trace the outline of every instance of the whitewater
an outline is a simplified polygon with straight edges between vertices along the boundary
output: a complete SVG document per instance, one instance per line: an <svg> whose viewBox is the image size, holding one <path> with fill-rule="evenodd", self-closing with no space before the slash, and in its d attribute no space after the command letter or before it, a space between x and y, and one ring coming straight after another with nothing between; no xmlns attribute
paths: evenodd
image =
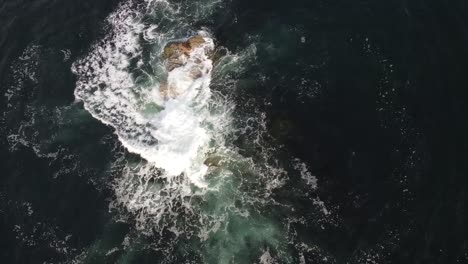
<svg viewBox="0 0 468 264"><path fill-rule="evenodd" d="M175 68L168 72L163 70L163 64L167 61L155 59L152 63L154 68L159 69L164 76L160 79L155 79L145 87L139 86L135 83L135 78L130 69L131 60L141 55L137 41L137 34L141 33L141 29L126 18L123 23L112 17L113 22L117 24L116 28L124 24L128 27L135 27L116 32L116 42L109 42L96 50L86 62L76 64L73 69L76 74L86 77L78 82L75 92L76 99L83 102L86 109L96 118L115 129L120 141L127 150L138 155L162 169L168 178L183 174L195 184L201 187L206 185L202 179L208 168L204 163L204 155L208 150L212 131L207 130L209 116L208 105L211 96L210 85L212 66L212 60L208 57L214 48L214 44L207 31L200 31L196 33L204 38L205 42L193 50L182 66ZM165 97L161 88L163 82L178 96ZM159 35L160 45L157 51L168 42L175 39ZM141 58L137 62L137 69L144 64ZM96 76L89 78L89 72L95 72ZM195 70L200 72L199 76L192 76ZM111 47L114 43L117 47Z"/></svg>
<svg viewBox="0 0 468 264"><path fill-rule="evenodd" d="M174 3L148 0L143 3L125 2L108 17L105 37L93 45L87 55L74 63L72 69L77 77L75 98L92 116L113 129L125 151L115 150L115 160L110 170L115 179L110 185L114 192L114 198L110 204L110 209L118 212L116 221L132 222L140 234L158 237L151 247L171 253L181 244L202 255L205 263L230 263L233 257L244 263L252 258L249 252L254 252L263 263L273 255L287 262L291 261L284 238L288 236L289 220L284 223L277 221L266 208L276 207L289 211L292 205L284 205L274 199L272 193L286 184L291 172L303 179L305 188L316 189L316 180L299 159L292 157L279 161L275 156L281 147L269 143L265 114L256 108L240 113L233 99L238 75L247 70L248 64L256 59L255 43L234 54L216 45L216 40L208 28L193 27L194 21L202 21L216 11L222 10L224 2L212 1ZM174 43L183 43L196 36L203 38L203 43L191 50L190 54L181 55L176 67L170 66L170 59L164 56L165 47ZM236 144L236 138L243 138L244 145ZM257 246L253 250L247 240ZM168 255L168 262L175 261ZM218 89L212 90L213 82Z"/></svg>

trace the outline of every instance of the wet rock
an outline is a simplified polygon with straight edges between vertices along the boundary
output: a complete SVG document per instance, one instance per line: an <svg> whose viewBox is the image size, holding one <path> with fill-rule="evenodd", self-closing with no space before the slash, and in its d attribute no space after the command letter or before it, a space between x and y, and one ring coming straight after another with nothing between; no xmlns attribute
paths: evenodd
<svg viewBox="0 0 468 264"><path fill-rule="evenodd" d="M217 166L215 167L219 166L222 160L221 156L211 156L207 158L204 162L205 165L210 167L213 166Z"/></svg>
<svg viewBox="0 0 468 264"><path fill-rule="evenodd" d="M188 39L187 41L179 43L169 43L164 49L163 53L163 57L166 59L176 59L182 55L184 55L189 56L191 51L195 48L196 48L205 43L205 41L203 37L199 35L198 35Z"/></svg>
<svg viewBox="0 0 468 264"><path fill-rule="evenodd" d="M165 59L169 59L181 56L182 54L189 55L191 50L191 49L188 43L169 43L164 49L163 55Z"/></svg>
<svg viewBox="0 0 468 264"><path fill-rule="evenodd" d="M220 59L228 54L228 50L226 48L222 47L218 48L217 48L212 55L212 57L211 58L214 63L217 63Z"/></svg>
<svg viewBox="0 0 468 264"><path fill-rule="evenodd" d="M187 41L191 49L196 48L205 43L205 41L203 37L199 35L196 35L196 36L189 38L189 40Z"/></svg>
<svg viewBox="0 0 468 264"><path fill-rule="evenodd" d="M194 49L205 43L204 37L197 35L190 38L183 42L175 43L170 43L165 46L163 53L163 58L166 59L166 67L168 71L172 71L172 70L185 64L187 59L192 51Z"/></svg>
<svg viewBox="0 0 468 264"><path fill-rule="evenodd" d="M170 72L177 68L181 67L185 65L189 59L193 60L195 63L190 69L190 77L194 80L202 77L206 70L203 67L201 59L197 58L190 58L191 54L193 50L202 46L206 42L204 38L200 35L196 35L187 39L186 41L180 42L174 42L167 44L164 48L162 56L165 61L165 66L168 72ZM175 90L166 80L161 82L160 87L160 93L163 98L173 98L179 95L176 88ZM205 52L209 52L212 50L205 50Z"/></svg>

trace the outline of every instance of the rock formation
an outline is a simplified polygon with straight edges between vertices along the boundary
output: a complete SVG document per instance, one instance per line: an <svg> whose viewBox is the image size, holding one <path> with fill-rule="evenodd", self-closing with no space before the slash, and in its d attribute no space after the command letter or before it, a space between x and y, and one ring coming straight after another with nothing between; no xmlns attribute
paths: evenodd
<svg viewBox="0 0 468 264"><path fill-rule="evenodd" d="M190 38L183 42L174 42L167 44L164 48L162 56L165 61L165 65L168 72L170 72L176 68L184 66L191 57L193 50L201 46L206 42L204 38L200 35L197 35ZM167 82L161 82L160 87L160 92L163 98L171 98L175 97L179 94L175 88L171 87L170 88ZM195 58L195 64L190 71L190 77L195 80L195 79L200 78L203 74L201 66L196 66L202 61L196 61L200 59Z"/></svg>
<svg viewBox="0 0 468 264"><path fill-rule="evenodd" d="M205 41L203 37L199 35L189 38L187 41L179 43L169 43L164 49L163 54L163 58L167 60L166 65L167 70L170 71L177 67L182 66L185 62L185 61L190 55L193 50L194 49L202 45Z"/></svg>

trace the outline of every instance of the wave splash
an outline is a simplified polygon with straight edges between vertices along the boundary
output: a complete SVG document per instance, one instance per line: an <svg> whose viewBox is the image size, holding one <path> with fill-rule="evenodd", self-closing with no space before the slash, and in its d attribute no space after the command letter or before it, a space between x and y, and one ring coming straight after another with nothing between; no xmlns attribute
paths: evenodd
<svg viewBox="0 0 468 264"><path fill-rule="evenodd" d="M212 64L209 54L214 48L213 40L205 30L196 33L204 38L204 43L192 51L189 57L185 58L184 65L168 71L164 69L164 62L160 54L166 43L177 38L176 34L155 33L153 27L145 27L140 20L145 15L128 8L128 5L123 5L120 10L109 18L114 31L85 58L74 64L73 71L79 77L75 91L75 96L93 116L104 123L113 127L121 142L129 152L138 154L144 159L162 169L167 177L174 177L183 173L195 184L200 187L206 186L203 177L208 168L204 163L204 153L208 153L213 131L208 130L210 126L208 105L211 97L210 85ZM158 43L154 43L152 54L153 59L149 60L143 57L143 49L139 41L141 35L149 36L153 39L158 39ZM165 97L163 89L163 84L178 96ZM194 71L199 71L196 77Z"/></svg>
<svg viewBox="0 0 468 264"><path fill-rule="evenodd" d="M198 19L208 16L219 2L206 1L177 4L161 1L147 1L145 6L139 6L130 2L122 4L108 19L110 31L104 39L93 46L87 56L75 62L72 69L78 78L75 91L75 97L93 117L114 128L120 142L129 152L138 154L143 160L130 161L125 153L115 153L117 159L111 168L116 180L111 185L116 196L110 207L119 209L124 207L123 218L126 212L130 213L137 229L146 234L168 231L178 234L191 235L196 224L188 224L192 221L199 222L199 218L207 219L211 217L199 213L199 201L207 192L219 190L219 186L205 179L216 169L209 165L222 156L226 162L236 152L225 146L225 140L233 131L231 114L235 104L219 93L211 91L210 84L212 80L213 62L210 56L215 48L211 34L205 29L194 31L191 26L194 18L191 14L196 14ZM194 36L202 36L203 44L193 49L188 56L181 57L181 66L173 68L168 67L168 59L163 56L165 47L169 44L186 41ZM227 176L219 172L213 173L221 177ZM219 217L215 216L210 221L218 221Z"/></svg>
<svg viewBox="0 0 468 264"><path fill-rule="evenodd" d="M115 177L112 187L116 196L110 207L119 211L122 220L134 223L138 231L146 235L157 234L157 241L153 247L171 252L179 246L204 257L205 263L230 263L234 256L241 263L248 263L252 253L260 255L267 251L288 259L287 246L284 242L288 228L270 214L274 209L289 210L290 206L276 201L272 193L286 184L289 171L302 171L315 189L316 182L305 166L292 166L293 161L280 162L273 154L281 147L267 143L266 115L257 109L233 112L235 104L230 98L236 91L236 79L255 58L256 49L254 44L238 54L226 54L214 64L210 56L215 48L213 37L207 29L192 29L193 23L209 16L222 2L214 0L188 1L177 4L164 1L146 1L144 6L124 2L109 18L110 32L103 40L95 44L87 56L75 62L72 69L78 78L74 95L95 118L114 128L120 142L129 152L138 154L142 159L118 151L110 170ZM201 36L204 44L192 50L189 56L183 56L178 67L168 66L168 59L162 55L168 44L187 41L194 36ZM210 89L210 84L218 89ZM170 259L174 254L166 254Z"/></svg>

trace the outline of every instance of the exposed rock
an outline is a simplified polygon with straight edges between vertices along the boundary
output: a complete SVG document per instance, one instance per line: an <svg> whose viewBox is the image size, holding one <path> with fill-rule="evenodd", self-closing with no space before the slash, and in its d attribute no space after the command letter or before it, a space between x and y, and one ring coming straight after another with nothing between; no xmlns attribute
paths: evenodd
<svg viewBox="0 0 468 264"><path fill-rule="evenodd" d="M166 63L166 67L168 71L172 71L173 69L184 65L185 61L185 58L181 56L175 57L176 56L169 58Z"/></svg>
<svg viewBox="0 0 468 264"><path fill-rule="evenodd" d="M167 45L164 49L164 54L163 52L164 58L169 59L181 56L183 54L187 55L188 56L190 54L191 48L189 44L185 42L183 43L171 43Z"/></svg>
<svg viewBox="0 0 468 264"><path fill-rule="evenodd" d="M220 59L228 54L228 50L226 48L222 47L218 48L217 48L212 55L212 57L211 58L214 63L217 63Z"/></svg>
<svg viewBox="0 0 468 264"><path fill-rule="evenodd" d="M192 49L197 47L204 43L205 43L205 41L203 37L199 35L195 35L197 36L192 37L187 41L189 45Z"/></svg>
<svg viewBox="0 0 468 264"><path fill-rule="evenodd" d="M169 43L164 49L163 56L167 59L175 59L183 55L189 56L191 51L195 48L196 48L205 43L205 41L203 37L199 35L189 38L187 41L179 43Z"/></svg>
<svg viewBox="0 0 468 264"><path fill-rule="evenodd" d="M207 158L204 162L205 165L210 167L213 166L219 166L222 160L221 156L211 156Z"/></svg>
<svg viewBox="0 0 468 264"><path fill-rule="evenodd" d="M186 41L182 42L174 42L167 44L164 48L162 56L165 60L165 65L168 72L173 70L186 64L190 57L192 51L202 45L206 42L204 38L200 35L196 35L187 39ZM160 92L163 98L173 98L179 95L177 89L173 89L170 84L167 83L167 81L162 81L160 85ZM196 65L203 63L199 58L194 58L195 65L190 69L190 77L195 80L203 76L203 67L200 65Z"/></svg>
<svg viewBox="0 0 468 264"><path fill-rule="evenodd" d="M205 41L203 37L199 35L197 35L188 39L184 42L174 43L169 43L164 49L163 54L163 58L167 60L166 63L166 67L168 71L172 71L173 69L181 66L185 64L187 58L189 57L192 50L202 45Z"/></svg>

